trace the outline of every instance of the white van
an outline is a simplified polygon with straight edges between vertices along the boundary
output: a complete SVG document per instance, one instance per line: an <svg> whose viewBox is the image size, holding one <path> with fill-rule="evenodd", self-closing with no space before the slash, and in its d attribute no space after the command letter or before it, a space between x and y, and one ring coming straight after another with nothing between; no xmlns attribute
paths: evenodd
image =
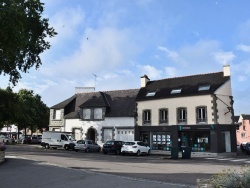
<svg viewBox="0 0 250 188"><path fill-rule="evenodd" d="M73 136L72 134L64 132L57 132L49 131L47 132L43 132L42 137L42 139L41 146L46 148L47 149L52 148L56 149L59 148L63 148L67 150L72 149L74 149L74 144L75 146L76 141Z"/></svg>

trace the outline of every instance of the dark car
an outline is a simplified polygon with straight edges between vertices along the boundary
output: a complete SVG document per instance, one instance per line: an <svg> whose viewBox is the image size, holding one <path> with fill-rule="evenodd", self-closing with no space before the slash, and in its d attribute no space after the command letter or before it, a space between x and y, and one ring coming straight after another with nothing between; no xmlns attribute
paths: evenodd
<svg viewBox="0 0 250 188"><path fill-rule="evenodd" d="M31 142L31 136L26 136L28 135L24 136L21 136L16 142L20 144L30 144Z"/></svg>
<svg viewBox="0 0 250 188"><path fill-rule="evenodd" d="M249 155L250 155L250 142L247 142L245 145L245 153Z"/></svg>
<svg viewBox="0 0 250 188"><path fill-rule="evenodd" d="M103 149L102 149L104 154L110 153L114 153L118 155L121 153L121 148L124 142L122 141L105 141L107 142L103 145Z"/></svg>
<svg viewBox="0 0 250 188"><path fill-rule="evenodd" d="M240 144L240 148L243 153L246 153L246 146L247 142L243 142Z"/></svg>

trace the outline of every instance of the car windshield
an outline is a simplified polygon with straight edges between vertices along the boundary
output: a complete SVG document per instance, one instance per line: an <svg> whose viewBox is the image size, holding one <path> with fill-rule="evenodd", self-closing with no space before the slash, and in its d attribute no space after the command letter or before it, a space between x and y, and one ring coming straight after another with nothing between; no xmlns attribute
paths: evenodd
<svg viewBox="0 0 250 188"><path fill-rule="evenodd" d="M75 138L71 135L67 135L69 141L70 140L75 141Z"/></svg>
<svg viewBox="0 0 250 188"><path fill-rule="evenodd" d="M108 141L107 140L106 145L114 145L114 141Z"/></svg>
<svg viewBox="0 0 250 188"><path fill-rule="evenodd" d="M125 142L124 145L134 145L136 143L134 142Z"/></svg>

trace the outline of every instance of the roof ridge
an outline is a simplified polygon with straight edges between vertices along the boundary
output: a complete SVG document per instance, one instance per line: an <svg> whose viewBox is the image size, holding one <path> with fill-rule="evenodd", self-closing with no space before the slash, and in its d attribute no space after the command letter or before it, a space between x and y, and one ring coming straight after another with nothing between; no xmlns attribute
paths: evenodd
<svg viewBox="0 0 250 188"><path fill-rule="evenodd" d="M132 89L128 89L118 90L110 90L102 91L88 92L78 93L74 95L76 95L81 94L79 95L84 94L91 94L95 93L108 92L119 92L133 90L140 90L136 88Z"/></svg>
<svg viewBox="0 0 250 188"><path fill-rule="evenodd" d="M221 71L217 72L207 73L199 74L195 74L191 75L183 76L174 77L161 79L157 80L152 80L155 81L160 81L173 79L180 78L192 77L197 76L206 75L220 73L224 73Z"/></svg>

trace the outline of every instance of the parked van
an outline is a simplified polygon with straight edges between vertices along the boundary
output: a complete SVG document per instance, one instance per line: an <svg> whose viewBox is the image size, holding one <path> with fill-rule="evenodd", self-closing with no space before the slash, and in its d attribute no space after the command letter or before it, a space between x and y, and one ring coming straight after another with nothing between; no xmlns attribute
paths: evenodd
<svg viewBox="0 0 250 188"><path fill-rule="evenodd" d="M72 134L64 132L57 132L49 131L47 132L43 132L42 137L42 139L41 146L46 148L47 149L52 148L56 149L59 148L63 148L67 150L71 149L75 149L70 147L72 146L72 147L74 146L76 142Z"/></svg>

